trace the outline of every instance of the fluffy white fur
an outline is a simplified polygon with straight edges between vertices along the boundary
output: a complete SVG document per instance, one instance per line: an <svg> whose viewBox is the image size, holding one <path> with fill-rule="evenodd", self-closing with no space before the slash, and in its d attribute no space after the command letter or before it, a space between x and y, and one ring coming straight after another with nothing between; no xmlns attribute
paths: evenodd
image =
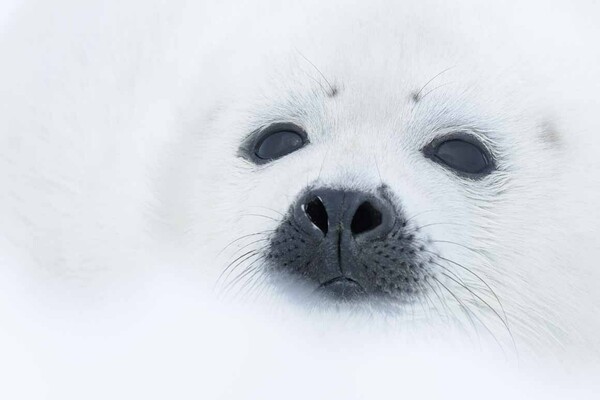
<svg viewBox="0 0 600 400"><path fill-rule="evenodd" d="M242 5L184 1L64 1L58 2L27 1L5 20L1 38L0 167L0 263L7 276L17 275L14 296L69 299L68 303L124 305L127 291L142 304L150 304L148 295L135 296L139 284L169 276L186 277L211 305L215 280L230 261L261 244L247 238L225 247L242 236L270 230L305 185L316 182L371 190L384 180L401 200L403 206L444 257L471 269L495 291L455 264L448 265L478 296L449 281L447 285L461 302L446 292L408 308L391 319L349 312L318 316L290 303L278 288L248 280L218 292L256 301L256 309L268 314L249 335L260 339L261 349L270 355L289 332L264 341L262 324L291 324L305 329L326 326L345 338L349 330L364 330L365 320L377 327L360 340L381 340L381 330L391 343L407 333L410 343L450 343L450 332L469 343L489 342L510 354L530 354L558 360L585 359L598 363L600 347L598 239L600 193L599 134L600 51L596 48L598 7L592 3L439 1L307 2L285 5L264 0ZM446 126L476 127L500 153L501 171L485 182L463 181L422 157L418 150ZM269 122L284 119L299 122L311 132L312 145L265 168L257 168L237 155L244 136ZM197 333L200 344L218 342L221 332L237 328L220 322L215 313L182 307L204 318L179 315L180 326ZM382 364L403 372L419 358L418 352L403 362L400 350L372 350L387 361ZM205 336L188 318L221 328ZM162 293L189 287L178 284L156 289ZM223 313L246 314L249 310L223 308ZM338 88L338 96L328 98L329 84ZM332 355L333 365L344 364L344 357ZM411 97L420 90L423 96L416 104ZM191 335L183 334L183 343L193 343ZM221 372L237 367L231 360ZM250 351L250 359L260 358L260 352ZM290 359L303 355L290 349ZM244 341L239 335L226 343ZM124 281L126 290L113 289ZM220 357L210 352L211 364ZM166 301L175 309L182 303Z"/></svg>

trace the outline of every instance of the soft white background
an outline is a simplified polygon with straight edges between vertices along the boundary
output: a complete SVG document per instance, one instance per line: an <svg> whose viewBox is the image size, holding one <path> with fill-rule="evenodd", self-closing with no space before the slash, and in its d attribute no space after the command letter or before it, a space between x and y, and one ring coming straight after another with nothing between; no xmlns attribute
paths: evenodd
<svg viewBox="0 0 600 400"><path fill-rule="evenodd" d="M166 398L189 399L233 398L272 399L290 398L339 399L401 398L480 399L596 399L600 389L597 378L600 370L595 367L569 363L563 367L535 366L518 367L515 362L499 354L482 355L475 348L431 344L414 346L367 328L352 331L334 328L351 322L334 323L314 318L300 322L292 318L274 320L266 311L262 313L251 307L217 305L199 295L192 276L176 277L171 274L156 274L105 288L93 298L79 293L59 293L60 286L50 288L3 273L0 289L0 318L2 325L0 336L0 374L1 378L0 397L8 399L42 399ZM23 296L25 290L32 291L35 295Z"/></svg>

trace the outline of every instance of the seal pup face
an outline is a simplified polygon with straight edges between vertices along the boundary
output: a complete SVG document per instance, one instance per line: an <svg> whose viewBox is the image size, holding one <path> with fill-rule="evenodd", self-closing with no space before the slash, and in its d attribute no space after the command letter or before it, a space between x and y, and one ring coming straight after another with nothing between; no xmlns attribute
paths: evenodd
<svg viewBox="0 0 600 400"><path fill-rule="evenodd" d="M460 24L448 24L448 15L459 11L414 4L401 9L383 15L371 10L346 10L343 18L333 18L330 10L286 18L272 14L268 24L247 25L243 35L235 35L235 49L217 50L206 57L202 90L194 92L211 93L183 111L189 117L175 165L184 165L171 176L169 191L176 200L170 221L180 222L191 246L198 247L207 271L222 292L246 298L293 299L318 307L366 305L368 310L385 310L407 320L440 320L503 336L519 335L533 341L553 341L564 333L556 321L575 312L565 287L576 285L577 277L564 271L573 241L565 227L571 225L567 202L570 141L563 140L563 122L552 113L558 82L545 79L553 74L540 55L556 53L527 42L517 27L500 36L486 35L481 25L491 28L501 19L501 27L511 26L514 16L496 10ZM555 336L537 328L550 326Z"/></svg>
<svg viewBox="0 0 600 400"><path fill-rule="evenodd" d="M431 249L431 239L418 236L419 228L403 210L401 198L381 179L366 190L347 189L342 181L323 186L318 180L303 190L293 202L270 238L265 256L270 273L282 274L308 286L314 286L317 292L338 300L348 301L369 298L408 301L426 288L430 280L437 282L435 253ZM421 149L422 156L468 179L480 179L491 173L495 168L492 156L485 146L474 136L459 131L436 139ZM278 123L253 133L242 147L241 156L258 165L272 163L310 144L309 134L301 128L292 124Z"/></svg>
<svg viewBox="0 0 600 400"><path fill-rule="evenodd" d="M515 108L519 101L493 89L471 92L461 89L433 92L424 97L415 96L428 80L445 69L431 66L431 71L408 82L398 82L397 74L380 65L371 65L377 70L367 77L345 69L334 74L336 93L328 87L323 88L303 73L312 68L299 56L289 55L301 72L285 72L286 79L241 95L213 116L214 132L227 132L203 149L204 161L218 167L210 170L217 175L197 190L212 194L203 209L211 211L197 226L213 226L206 246L221 250L216 278L221 292L246 299L271 295L316 308L338 306L390 313L405 318L416 315L424 320L453 318L460 324L510 337L506 303L527 304L540 301L532 286L523 292L524 281L543 280L541 265L555 254L548 242L555 241L551 208L538 208L542 193L557 193L548 174L560 177L550 161L558 150L546 147L536 120L520 119L505 103ZM467 88L472 77L457 71L445 71L447 81L464 80ZM540 170L529 155L536 151L535 160L548 160L548 169ZM335 66L319 67L331 71Z"/></svg>

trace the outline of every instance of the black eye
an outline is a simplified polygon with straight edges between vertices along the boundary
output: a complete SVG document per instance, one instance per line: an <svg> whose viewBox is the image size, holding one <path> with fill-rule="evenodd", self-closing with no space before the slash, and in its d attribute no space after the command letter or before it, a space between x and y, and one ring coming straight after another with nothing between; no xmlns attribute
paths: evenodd
<svg viewBox="0 0 600 400"><path fill-rule="evenodd" d="M293 127L285 126L275 126L270 128L259 138L254 147L254 155L259 162L263 162L278 159L303 147L307 142L306 135L301 131Z"/></svg>
<svg viewBox="0 0 600 400"><path fill-rule="evenodd" d="M493 164L492 159L485 147L472 138L464 138L456 137L443 140L437 143L433 143L424 149L425 154L430 158L459 172L469 175L484 175L490 172L493 168Z"/></svg>

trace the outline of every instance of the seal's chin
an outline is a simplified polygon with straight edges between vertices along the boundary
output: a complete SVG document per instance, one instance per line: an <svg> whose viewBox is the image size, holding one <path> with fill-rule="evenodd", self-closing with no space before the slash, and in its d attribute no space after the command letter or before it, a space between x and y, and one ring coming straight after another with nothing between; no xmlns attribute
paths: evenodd
<svg viewBox="0 0 600 400"><path fill-rule="evenodd" d="M342 276L330 280L321 284L317 290L319 294L335 300L348 301L354 301L364 299L366 295L366 292L362 286L357 282L349 278Z"/></svg>
<svg viewBox="0 0 600 400"><path fill-rule="evenodd" d="M418 301L419 297L410 292L402 295L391 295L387 293L372 291L360 282L350 277L340 274L319 284L308 282L298 275L290 274L285 271L268 271L269 286L276 292L296 306L312 311L349 311L360 314L369 315L379 314L390 315L401 315L404 307L408 304Z"/></svg>

